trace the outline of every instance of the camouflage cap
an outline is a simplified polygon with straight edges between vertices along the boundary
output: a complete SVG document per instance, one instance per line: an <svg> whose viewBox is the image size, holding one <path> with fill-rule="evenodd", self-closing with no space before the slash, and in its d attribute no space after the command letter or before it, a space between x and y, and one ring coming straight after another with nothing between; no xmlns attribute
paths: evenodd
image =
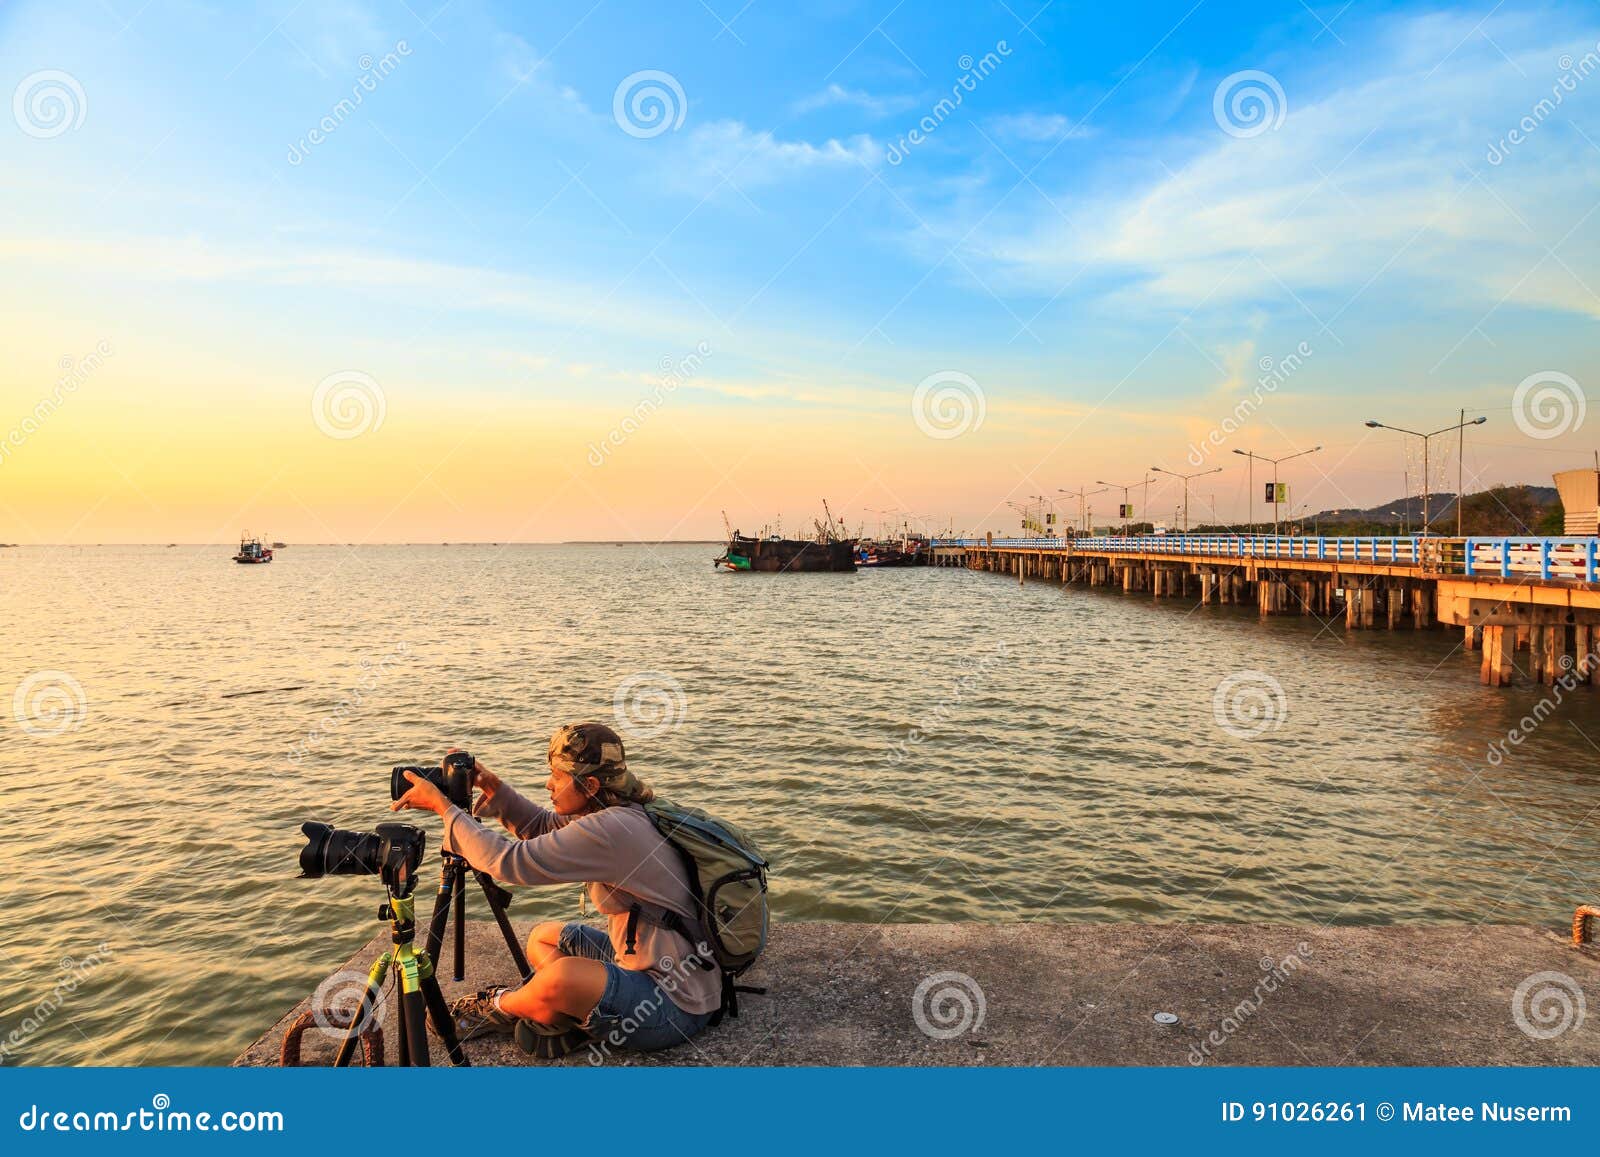
<svg viewBox="0 0 1600 1157"><path fill-rule="evenodd" d="M628 771L622 741L614 730L602 724L586 722L562 726L552 736L549 743L549 760L552 767L580 778L597 777L604 779Z"/></svg>

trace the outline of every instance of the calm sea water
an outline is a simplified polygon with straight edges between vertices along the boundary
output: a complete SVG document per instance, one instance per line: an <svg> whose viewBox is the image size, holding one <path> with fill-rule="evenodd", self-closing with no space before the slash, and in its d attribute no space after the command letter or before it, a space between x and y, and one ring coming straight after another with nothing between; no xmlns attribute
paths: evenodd
<svg viewBox="0 0 1600 1157"><path fill-rule="evenodd" d="M290 547L270 567L236 567L222 547L0 549L7 830L0 852L6 964L0 1018L4 1063L224 1063L377 930L372 880L295 880L299 822L310 817L362 829L387 818L387 768L462 745L536 795L549 732L566 721L623 716L631 763L668 795L730 816L757 832L776 863L774 906L779 919L876 922L1015 921L1529 922L1557 928L1600 889L1600 769L1600 695L1577 692L1496 765L1485 754L1541 697L1535 689L1484 690L1455 632L1355 633L1296 617L1260 622L1253 610L1031 584L946 569L787 577L714 573L710 546ZM519 892L515 916L566 917L577 911L577 887ZM439 823L425 816L432 863Z"/></svg>

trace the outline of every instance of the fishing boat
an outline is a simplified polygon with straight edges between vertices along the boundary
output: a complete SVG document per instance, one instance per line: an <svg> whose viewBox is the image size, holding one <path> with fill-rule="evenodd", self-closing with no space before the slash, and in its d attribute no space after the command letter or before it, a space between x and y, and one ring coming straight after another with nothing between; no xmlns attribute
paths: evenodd
<svg viewBox="0 0 1600 1157"><path fill-rule="evenodd" d="M895 567L920 565L926 545L925 540L908 536L898 541L879 541L863 539L856 542L856 561L859 566L871 568L882 567Z"/></svg>
<svg viewBox="0 0 1600 1157"><path fill-rule="evenodd" d="M255 564L270 563L273 558L273 549L263 545L262 539L250 535L247 530L241 533L241 540L238 552L232 557L235 562L241 564Z"/></svg>
<svg viewBox="0 0 1600 1157"><path fill-rule="evenodd" d="M781 573L850 572L856 571L856 542L852 539L840 536L836 531L830 511L826 522L817 519L815 536L810 539L789 539L778 533L746 536L730 526L724 516L728 537L723 554L714 560L713 566L731 571Z"/></svg>

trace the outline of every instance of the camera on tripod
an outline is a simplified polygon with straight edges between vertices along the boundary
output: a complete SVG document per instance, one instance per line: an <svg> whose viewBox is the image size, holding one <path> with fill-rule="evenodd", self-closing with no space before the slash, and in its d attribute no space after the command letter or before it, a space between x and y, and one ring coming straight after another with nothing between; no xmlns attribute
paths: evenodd
<svg viewBox="0 0 1600 1157"><path fill-rule="evenodd" d="M399 800L413 785L404 777L407 771L433 784L455 805L466 809L470 808L472 791L475 775L475 759L468 752L453 752L445 757L442 767L418 765L403 765L392 767L390 788L392 800Z"/></svg>
<svg viewBox="0 0 1600 1157"><path fill-rule="evenodd" d="M393 967L400 977L401 1013L397 1023L400 1065L429 1065L427 1025L431 1020L453 1065L468 1065L433 967L453 915L454 980L464 980L467 862L460 854L441 849L441 879L423 945L416 944L414 887L427 840L423 829L402 823L379 823L371 833L338 829L326 823L306 822L300 827L308 842L299 855L302 878L349 875L380 875L390 895L378 917L390 923L393 948L379 956L369 973L362 1003L333 1062L344 1068L352 1059L362 1027L369 1022L386 977ZM477 764L467 752L451 752L440 767L417 765L394 766L390 779L391 800L400 800L413 786L404 776L408 772L435 785L451 803L469 809ZM533 974L506 910L512 896L481 870L473 869L519 975L525 980Z"/></svg>
<svg viewBox="0 0 1600 1157"><path fill-rule="evenodd" d="M388 889L399 896L409 895L415 886L417 869L425 852L426 834L423 829L402 823L379 823L373 832L342 830L321 822L305 822L300 827L308 842L298 855L302 878L319 878L326 875L379 875Z"/></svg>

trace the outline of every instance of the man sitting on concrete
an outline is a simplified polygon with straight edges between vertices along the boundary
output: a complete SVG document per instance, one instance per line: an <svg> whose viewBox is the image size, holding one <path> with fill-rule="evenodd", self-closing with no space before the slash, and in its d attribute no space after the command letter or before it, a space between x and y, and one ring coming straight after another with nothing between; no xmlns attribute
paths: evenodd
<svg viewBox="0 0 1600 1157"><path fill-rule="evenodd" d="M548 808L533 803L475 760L476 815L500 820L512 839L483 827L426 780L407 772L412 788L391 807L434 811L444 820L444 848L500 880L521 886L587 882L589 897L609 922L605 931L579 922L538 924L527 945L534 976L520 987L492 986L451 1005L463 1042L492 1033L512 1034L523 1049L545 1059L562 1056L594 1040L647 1052L683 1043L702 1030L721 1006L721 974L706 945L690 942L697 908L682 858L660 833L642 806L655 799L651 788L628 770L620 736L600 723L581 723L560 728L549 740Z"/></svg>

